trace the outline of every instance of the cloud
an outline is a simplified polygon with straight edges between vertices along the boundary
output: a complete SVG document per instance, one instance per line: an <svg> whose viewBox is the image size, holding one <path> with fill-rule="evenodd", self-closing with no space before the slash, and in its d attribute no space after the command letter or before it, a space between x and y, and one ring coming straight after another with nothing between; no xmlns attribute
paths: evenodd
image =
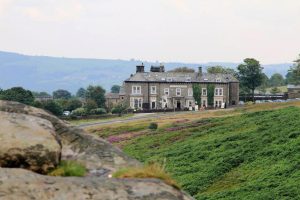
<svg viewBox="0 0 300 200"><path fill-rule="evenodd" d="M78 1L65 1L64 3L60 2L59 3L55 3L48 1L48 3L37 5L24 6L19 8L23 14L27 17L31 18L32 20L44 22L59 22L75 20L79 18L84 11L84 6Z"/></svg>
<svg viewBox="0 0 300 200"><path fill-rule="evenodd" d="M14 0L0 0L0 16L3 15L9 11L7 10L11 10L9 9L13 6Z"/></svg>

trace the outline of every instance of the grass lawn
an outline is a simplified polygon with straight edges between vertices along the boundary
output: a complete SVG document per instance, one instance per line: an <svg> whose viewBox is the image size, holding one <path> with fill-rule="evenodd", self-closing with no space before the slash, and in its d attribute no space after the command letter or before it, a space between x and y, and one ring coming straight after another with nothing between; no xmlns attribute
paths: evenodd
<svg viewBox="0 0 300 200"><path fill-rule="evenodd" d="M83 124L90 123L98 122L107 121L111 119L124 119L130 117L134 116L132 115L134 114L124 114L126 115L122 115L121 117L110 117L98 119L87 119L71 120L66 120L69 122L73 125L79 125Z"/></svg>
<svg viewBox="0 0 300 200"><path fill-rule="evenodd" d="M278 103L258 104L232 110L186 114L182 114L158 120L159 129L155 131L147 129L150 121L137 121L126 124L120 124L111 126L96 127L88 130L105 138L116 137L111 142L122 148L127 154L145 163L156 161L165 165L167 171L181 186L185 190L197 199L300 199L300 102L290 102L288 103Z"/></svg>

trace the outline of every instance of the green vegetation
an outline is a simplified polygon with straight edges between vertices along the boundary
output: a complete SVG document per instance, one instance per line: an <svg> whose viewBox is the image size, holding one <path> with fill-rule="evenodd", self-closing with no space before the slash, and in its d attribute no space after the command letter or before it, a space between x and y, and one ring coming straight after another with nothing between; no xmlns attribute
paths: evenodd
<svg viewBox="0 0 300 200"><path fill-rule="evenodd" d="M81 164L75 161L67 160L69 161L61 161L60 165L54 170L47 175L54 176L74 176L81 177L86 175L87 171L84 165Z"/></svg>
<svg viewBox="0 0 300 200"><path fill-rule="evenodd" d="M170 185L178 189L180 189L180 187L175 180L171 178L171 176L167 173L165 171L164 167L156 163L153 163L149 164L144 165L146 166L133 168L124 169L120 170L113 174L113 177L116 178L155 178L163 180L166 184Z"/></svg>
<svg viewBox="0 0 300 200"><path fill-rule="evenodd" d="M23 89L22 87L13 87L13 88L5 90L0 90L0 100L16 101L22 103L29 105L32 105L34 102L34 97L31 91Z"/></svg>
<svg viewBox="0 0 300 200"><path fill-rule="evenodd" d="M197 105L201 106L201 100L202 90L200 84L193 84L192 89L193 87L193 96Z"/></svg>
<svg viewBox="0 0 300 200"><path fill-rule="evenodd" d="M262 106L251 106L234 111L231 113L240 112L244 114L229 117L204 119L179 123L173 128L160 128L156 134L146 134L135 137L123 143L123 150L130 155L145 163L166 161L166 171L172 175L182 188L198 199L300 199L300 193L300 147L300 109L295 107L288 107L271 111L247 112L251 110L279 108L290 104L267 104Z"/></svg>
<svg viewBox="0 0 300 200"><path fill-rule="evenodd" d="M215 87L213 84L208 84L207 89L207 95L208 101L207 99L208 106L212 106L214 105L214 101Z"/></svg>
<svg viewBox="0 0 300 200"><path fill-rule="evenodd" d="M151 124L150 122L149 129L154 130L156 130L158 128L158 124L153 122Z"/></svg>

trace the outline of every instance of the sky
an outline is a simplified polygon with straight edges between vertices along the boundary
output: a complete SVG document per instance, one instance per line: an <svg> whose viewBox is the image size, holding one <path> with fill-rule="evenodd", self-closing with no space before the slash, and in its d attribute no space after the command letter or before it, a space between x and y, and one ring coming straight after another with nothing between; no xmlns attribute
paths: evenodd
<svg viewBox="0 0 300 200"><path fill-rule="evenodd" d="M122 59L135 59L165 62L171 61L190 62L196 63L213 61L218 62L241 62L244 58L251 57L259 60L264 64L291 62L296 59L300 51L300 0L294 0L22 0L0 0L0 50L33 55L43 55L65 57Z"/></svg>

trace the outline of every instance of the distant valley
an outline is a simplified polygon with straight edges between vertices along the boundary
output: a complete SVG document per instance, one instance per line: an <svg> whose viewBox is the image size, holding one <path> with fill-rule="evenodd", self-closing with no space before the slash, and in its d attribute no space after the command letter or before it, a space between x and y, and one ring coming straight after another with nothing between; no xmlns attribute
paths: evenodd
<svg viewBox="0 0 300 200"><path fill-rule="evenodd" d="M138 60L98 59L69 58L59 57L35 56L31 56L14 53L0 51L0 88L5 89L16 86L20 86L33 91L45 91L50 93L57 89L66 89L75 94L78 88L87 86L91 84L96 85L102 85L107 91L114 84L120 84L133 73L135 72L135 66L143 62L148 71L151 65L158 65L158 62L151 62ZM186 63L166 62L168 63L163 63L168 71L180 66L185 66L197 69L198 66L203 66L205 70L206 66L220 65L235 68L239 63L218 62L200 63ZM285 76L292 63L284 63L280 64L264 65L264 72L269 76L275 73L279 73Z"/></svg>

